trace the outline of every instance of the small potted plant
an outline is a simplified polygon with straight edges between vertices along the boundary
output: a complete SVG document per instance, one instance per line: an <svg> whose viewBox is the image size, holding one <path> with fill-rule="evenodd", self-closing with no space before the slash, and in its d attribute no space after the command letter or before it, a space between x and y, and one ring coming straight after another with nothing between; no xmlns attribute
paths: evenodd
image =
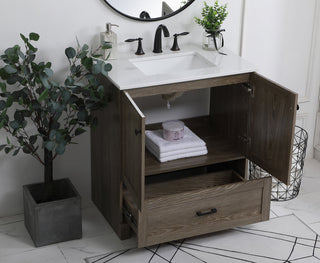
<svg viewBox="0 0 320 263"><path fill-rule="evenodd" d="M25 47L24 53L19 45L8 48L0 58L4 65L0 70L0 113L0 129L10 135L4 144L0 145L0 150L7 154L12 153L14 157L20 152L31 155L44 166L44 183L23 186L25 224L36 246L40 246L73 239L81 238L82 234L80 203L80 198L69 179L53 180L53 160L64 153L66 146L74 143L74 138L85 132L86 125L92 127L97 123L91 112L105 105L106 100L103 86L98 83L97 74L107 75L111 69L111 65L99 59L99 55L95 55L96 52L89 51L88 45L79 46L75 49L69 46L65 51L69 64L69 71L64 83L58 83L52 79L53 75L50 62L36 62L36 56L37 48L33 46L32 41L39 41L39 35L35 33L30 33L28 38L20 33ZM111 48L107 43L103 43L102 49Z"/></svg>
<svg viewBox="0 0 320 263"><path fill-rule="evenodd" d="M203 27L205 31L203 37L203 48L207 50L218 50L225 45L224 44L223 36L221 32L226 31L223 29L221 29L221 26L228 14L227 9L227 4L219 5L218 1L215 1L214 6L209 6L204 0L204 6L201 13L202 19L195 16L195 22Z"/></svg>

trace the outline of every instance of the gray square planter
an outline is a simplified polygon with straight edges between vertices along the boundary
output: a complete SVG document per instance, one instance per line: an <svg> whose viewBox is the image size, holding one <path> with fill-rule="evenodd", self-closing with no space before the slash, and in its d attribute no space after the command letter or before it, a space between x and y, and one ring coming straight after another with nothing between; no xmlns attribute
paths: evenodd
<svg viewBox="0 0 320 263"><path fill-rule="evenodd" d="M45 202L41 202L41 196L43 187L42 183L23 186L24 208L25 225L36 247L37 247L74 239L78 239L82 237L81 203L81 197L71 183L69 179L54 180L54 188L57 195L57 200Z"/></svg>

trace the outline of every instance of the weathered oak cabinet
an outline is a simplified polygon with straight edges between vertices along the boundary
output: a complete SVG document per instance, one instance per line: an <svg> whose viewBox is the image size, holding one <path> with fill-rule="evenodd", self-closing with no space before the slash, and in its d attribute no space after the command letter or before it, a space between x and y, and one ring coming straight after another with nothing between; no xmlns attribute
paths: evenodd
<svg viewBox="0 0 320 263"><path fill-rule="evenodd" d="M112 100L105 109L96 113L100 125L91 132L92 170L92 199L121 239L129 237L131 229L137 234L138 246L142 247L212 232L269 219L270 205L271 177L257 180L249 180L247 174L247 160L251 160L285 183L289 183L297 95L255 73L240 74L136 89L120 90L106 77L103 82ZM208 155L182 159L161 163L145 149L145 129L159 129L160 124L145 125L145 116L134 102L135 98L206 88L210 89L210 113L206 116L183 120L187 126L207 143Z"/></svg>

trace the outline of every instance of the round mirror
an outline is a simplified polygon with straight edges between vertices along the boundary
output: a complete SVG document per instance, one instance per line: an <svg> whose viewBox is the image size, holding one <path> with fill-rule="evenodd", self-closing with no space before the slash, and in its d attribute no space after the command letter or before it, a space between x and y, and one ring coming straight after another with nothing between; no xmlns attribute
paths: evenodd
<svg viewBox="0 0 320 263"><path fill-rule="evenodd" d="M163 19L174 15L185 9L187 7L195 1L193 0L155 0L151 1L145 0L104 0L110 7L122 15L136 20L145 21L155 21Z"/></svg>

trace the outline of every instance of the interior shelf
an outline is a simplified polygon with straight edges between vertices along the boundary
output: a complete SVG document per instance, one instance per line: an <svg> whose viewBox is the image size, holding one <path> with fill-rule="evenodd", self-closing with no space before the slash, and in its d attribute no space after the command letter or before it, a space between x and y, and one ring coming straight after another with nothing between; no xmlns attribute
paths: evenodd
<svg viewBox="0 0 320 263"><path fill-rule="evenodd" d="M188 127L197 135L206 142L208 153L207 155L180 159L161 163L146 149L145 160L145 174L146 176L169 172L185 169L208 165L218 163L231 161L245 158L236 148L233 142L225 139L215 131L215 128L208 116L200 117L188 119L184 119L183 121L187 127ZM146 130L150 130L161 129L161 123L148 125L146 126Z"/></svg>

